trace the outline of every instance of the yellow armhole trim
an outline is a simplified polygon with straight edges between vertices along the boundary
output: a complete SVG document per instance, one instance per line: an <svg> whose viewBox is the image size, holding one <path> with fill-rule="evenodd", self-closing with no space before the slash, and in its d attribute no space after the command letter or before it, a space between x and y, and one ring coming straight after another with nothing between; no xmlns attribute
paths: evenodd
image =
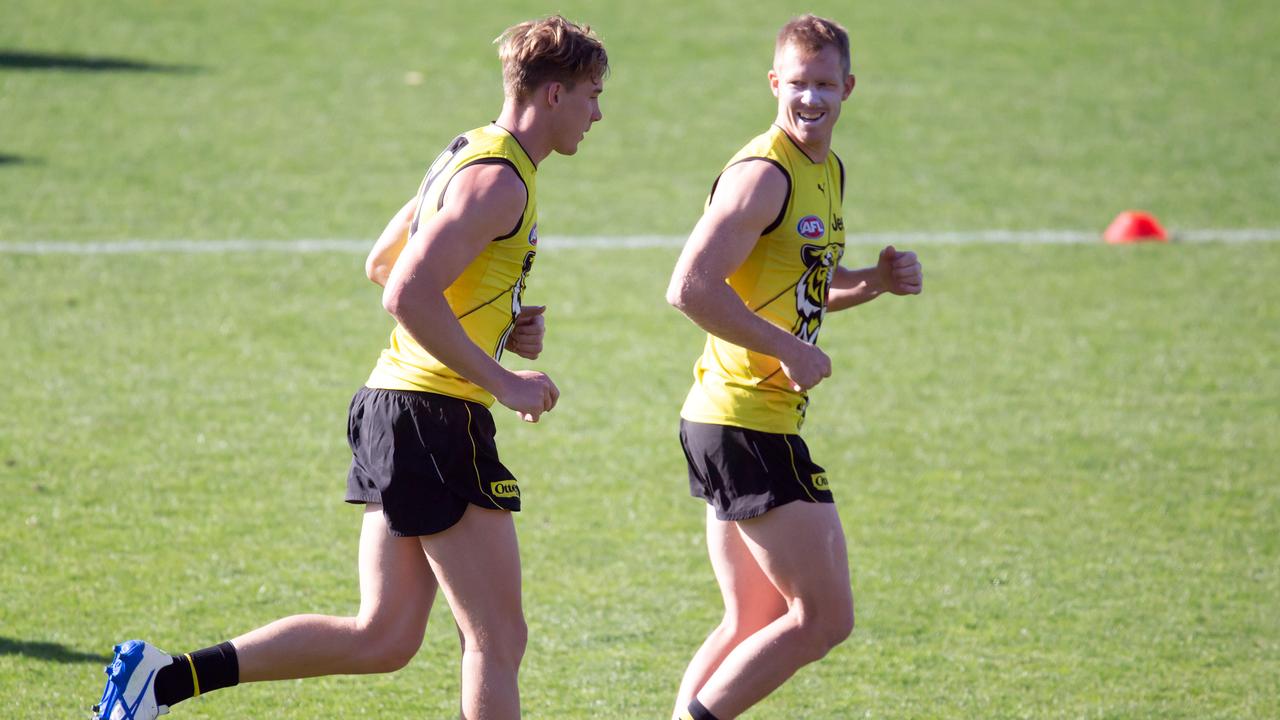
<svg viewBox="0 0 1280 720"><path fill-rule="evenodd" d="M201 694L196 671L193 660L190 654L188 653L183 656L187 659L191 672L194 691L193 697L197 697Z"/></svg>

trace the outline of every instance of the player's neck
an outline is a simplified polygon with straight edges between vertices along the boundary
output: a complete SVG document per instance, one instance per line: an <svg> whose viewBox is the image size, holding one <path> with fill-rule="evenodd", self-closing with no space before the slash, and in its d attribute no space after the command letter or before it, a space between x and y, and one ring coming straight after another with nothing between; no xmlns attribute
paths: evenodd
<svg viewBox="0 0 1280 720"><path fill-rule="evenodd" d="M787 126L785 118L780 117L775 120L774 124L785 133L794 145L804 153L809 160L816 164L825 162L830 151L831 143L831 136L827 135L824 137L816 133L809 133L807 138L803 140L801 134L794 129Z"/></svg>
<svg viewBox="0 0 1280 720"><path fill-rule="evenodd" d="M546 122L530 105L517 105L509 100L504 103L500 116L493 122L514 136L536 166L551 153L552 148L549 134L546 129Z"/></svg>

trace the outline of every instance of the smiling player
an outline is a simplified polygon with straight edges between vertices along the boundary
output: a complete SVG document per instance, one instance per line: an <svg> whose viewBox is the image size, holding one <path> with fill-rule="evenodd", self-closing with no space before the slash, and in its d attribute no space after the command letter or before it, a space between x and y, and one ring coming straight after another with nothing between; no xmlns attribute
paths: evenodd
<svg viewBox="0 0 1280 720"><path fill-rule="evenodd" d="M707 541L712 564L725 604L724 618L693 657L683 677L673 713L675 720L730 720L768 695L802 666L820 658L852 632L854 613L845 540L826 472L812 460L799 433L809 400L807 391L831 374L831 361L816 345L826 312L853 307L886 293L915 295L922 289L922 271L914 253L884 247L875 266L853 271L839 265L844 252L844 165L829 147L842 106L854 88L847 32L835 22L806 14L787 23L778 34L769 82L778 103L774 127L747 144L723 170L673 272L667 299L708 333L705 351L694 366L695 380L681 412L681 439L688 464L691 493L707 502Z"/></svg>

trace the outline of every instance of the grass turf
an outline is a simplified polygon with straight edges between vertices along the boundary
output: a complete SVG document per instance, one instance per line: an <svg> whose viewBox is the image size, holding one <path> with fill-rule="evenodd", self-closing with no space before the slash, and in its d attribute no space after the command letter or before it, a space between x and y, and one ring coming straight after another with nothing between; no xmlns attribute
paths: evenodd
<svg viewBox="0 0 1280 720"><path fill-rule="evenodd" d="M850 540L861 627L852 640L762 705L756 716L1265 717L1275 713L1279 631L1270 601L1277 593L1276 407L1277 293L1265 279L1280 268L1276 245L1239 253L1223 246L926 248L931 292L832 316L823 337L838 370L818 391L806 435L818 459L831 469ZM25 712L84 706L99 683L94 656L124 635L143 635L174 651L211 643L288 612L353 612L356 511L342 504L344 403L367 371L387 325L353 255L230 256L0 257L6 275L3 373L14 380L0 434L5 485L13 496L5 514L0 668L7 705ZM497 412L502 451L523 482L528 510L519 517L532 638L523 683L530 717L660 716L686 657L715 619L717 596L704 560L698 504L687 498L673 423L698 334L660 301L661 278L672 251L545 251L535 272L530 301L549 303L550 346L540 363L565 391L560 407L536 428ZM449 716L456 691L456 641L441 600L421 655L396 677L327 679L240 688L180 708L195 717L342 715L368 703L390 715Z"/></svg>
<svg viewBox="0 0 1280 720"><path fill-rule="evenodd" d="M490 41L507 25L550 9L526 3L418 3L190 2L178 4L133 0L94 5L16 0L3 11L14 22L0 22L0 49L37 55L55 67L37 70L0 57L0 156L0 239L368 237L412 193L425 167L454 134L493 119L499 104L498 65ZM1272 131L1280 82L1271 69L1280 63L1280 12L1268 2L1035 2L931 0L908 5L815 3L811 9L841 18L851 29L858 86L835 138L850 174L847 220L854 229L1101 228L1120 209L1143 206L1175 227L1277 226L1274 197L1280 184L1280 135ZM701 3L617 4L574 0L557 9L595 24L607 41L615 67L602 100L605 115L576 159L545 162L540 179L545 235L685 233L716 169L774 116L765 80L775 30L789 10L753 4ZM136 63L141 70L110 70L93 58Z"/></svg>
<svg viewBox="0 0 1280 720"><path fill-rule="evenodd" d="M825 661L803 671L752 717L1273 717L1280 712L1280 621L1277 616L1277 296L1280 249L1270 246L923 247L927 294L833 316L822 338L838 370L818 391L805 437L832 474L850 541L861 629ZM383 343L388 323L354 256L259 254L44 257L0 253L0 482L11 496L0 516L0 702L13 717L79 713L97 697L103 653L123 636L142 635L175 652L214 642L290 612L353 612L356 511L341 504L345 404ZM373 237L452 134L490 119L497 108L497 72L489 41L503 26L550 9L506 2L469 7L378 4L118 2L99 6L21 1L6 5L0 35L0 241ZM852 28L859 85L835 142L850 168L850 230L1101 227L1120 208L1144 206L1175 227L1277 227L1276 37L1280 16L1269 3L989 2L814 7ZM561 406L536 428L498 412L501 452L521 477L529 509L519 519L532 641L521 678L529 717L662 717L686 659L716 620L716 594L703 554L698 503L686 498L674 422L700 336L661 301L673 250L547 251L538 259L528 299L551 305L546 368L565 392ZM615 61L601 123L575 159L551 158L539 173L544 234L684 233L716 168L773 114L762 78L780 11L719 3L635 5L576 2L556 8L600 27ZM178 708L188 717L450 716L456 712L456 640L441 599L420 656L400 674L239 687ZM874 248L851 248L850 264L871 262Z"/></svg>

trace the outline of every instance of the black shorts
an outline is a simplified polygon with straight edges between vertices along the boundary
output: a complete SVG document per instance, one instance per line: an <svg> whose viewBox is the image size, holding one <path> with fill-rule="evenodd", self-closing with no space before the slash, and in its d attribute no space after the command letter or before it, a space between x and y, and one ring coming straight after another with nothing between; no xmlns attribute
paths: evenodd
<svg viewBox="0 0 1280 720"><path fill-rule="evenodd" d="M399 536L429 535L449 528L460 520L469 503L484 508L520 511L520 490L511 472L500 463L494 439L495 427L490 411L481 404L435 393L365 388L355 394L349 410L348 439L353 456L347 482L346 502L354 503L381 503L391 534Z"/></svg>
<svg viewBox="0 0 1280 720"><path fill-rule="evenodd" d="M688 464L691 495L703 499L715 509L717 518L723 521L737 521L756 517L775 507L795 501L834 503L824 469L813 462L806 445L799 435L776 434L729 426L692 422L681 419L680 439Z"/></svg>

